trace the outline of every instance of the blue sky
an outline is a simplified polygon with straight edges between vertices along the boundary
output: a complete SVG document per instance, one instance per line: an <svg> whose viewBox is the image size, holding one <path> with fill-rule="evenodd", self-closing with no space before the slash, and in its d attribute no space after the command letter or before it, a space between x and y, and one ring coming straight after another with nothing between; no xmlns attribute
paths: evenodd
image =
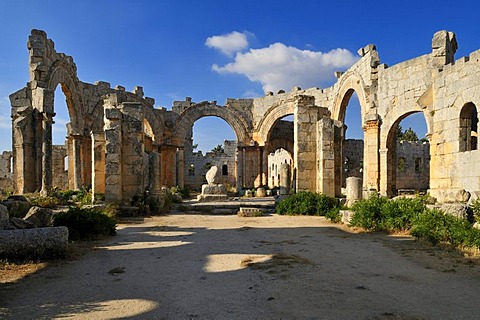
<svg viewBox="0 0 480 320"><path fill-rule="evenodd" d="M431 39L435 31L444 29L455 32L459 43L458 58L480 48L480 25L477 21L480 4L476 1L348 1L254 1L182 0L160 1L90 1L19 1L2 1L0 12L1 19L0 44L0 150L11 150L11 125L8 95L23 87L28 80L28 53L26 44L31 28L43 29L55 43L57 50L72 56L76 63L80 80L92 83L98 80L110 82L112 86L119 84L132 91L135 85L143 86L146 96L155 98L156 105L170 108L173 100L182 100L188 95L193 101L216 100L223 105L227 97L237 98L262 96L266 89L290 89L294 84L303 87L327 87L334 82L332 69L340 70L353 61L359 48L371 43L376 44L382 62L391 65L431 52ZM234 139L233 132L222 119L205 118L195 122L194 139L205 152L225 139ZM68 119L62 96L56 98L56 143L63 140L62 130ZM357 108L353 105L347 112L350 137L360 137ZM403 128L416 127L421 137L425 125L422 117L416 117L409 123L402 123ZM214 140L210 140L212 128L215 128Z"/></svg>

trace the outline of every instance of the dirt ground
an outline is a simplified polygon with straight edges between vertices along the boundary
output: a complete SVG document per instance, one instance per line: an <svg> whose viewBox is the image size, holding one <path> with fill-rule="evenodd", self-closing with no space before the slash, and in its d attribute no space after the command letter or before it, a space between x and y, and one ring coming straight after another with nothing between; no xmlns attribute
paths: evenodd
<svg viewBox="0 0 480 320"><path fill-rule="evenodd" d="M388 236L381 234L360 234L340 225L331 224L321 217L294 217L273 215L254 218L176 214L149 218L120 225L117 236L107 239L77 258L45 264L27 264L26 269L40 267L38 271L20 280L7 279L8 265L0 273L0 317L4 319L316 319L480 319L480 262L454 249L442 249L418 242L407 236Z"/></svg>

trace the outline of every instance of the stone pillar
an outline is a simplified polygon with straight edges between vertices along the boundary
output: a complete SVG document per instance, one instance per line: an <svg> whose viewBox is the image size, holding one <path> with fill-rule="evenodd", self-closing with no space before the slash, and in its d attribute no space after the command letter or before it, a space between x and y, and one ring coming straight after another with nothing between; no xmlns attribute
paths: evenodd
<svg viewBox="0 0 480 320"><path fill-rule="evenodd" d="M346 204L349 208L350 207L357 201L361 199L362 199L362 179L357 177L348 177L346 180Z"/></svg>
<svg viewBox="0 0 480 320"><path fill-rule="evenodd" d="M344 175L345 173L343 169L344 163L343 149L344 145L345 135L345 128L344 124L340 121L334 120L334 160L334 172L335 182L334 193L336 197L341 197L342 193L342 185L345 178Z"/></svg>
<svg viewBox="0 0 480 320"><path fill-rule="evenodd" d="M72 145L72 162L73 166L69 166L69 170L72 170L73 184L73 189L78 190L82 188L82 136L73 133L70 137Z"/></svg>
<svg viewBox="0 0 480 320"><path fill-rule="evenodd" d="M316 191L334 197L335 195L335 151L334 138L335 132L333 120L326 116L325 116L319 120L317 124L317 162L318 170L316 176L317 180Z"/></svg>
<svg viewBox="0 0 480 320"><path fill-rule="evenodd" d="M177 148L176 152L177 154L177 181L176 185L182 188L184 187L185 175L185 159L184 148Z"/></svg>
<svg viewBox="0 0 480 320"><path fill-rule="evenodd" d="M268 151L267 153L268 148L268 144L266 142L265 146L260 148L261 152L261 186L265 186L268 185Z"/></svg>
<svg viewBox="0 0 480 320"><path fill-rule="evenodd" d="M144 146L143 142L144 136L144 119L143 108L140 103L132 102L124 102L121 106L121 110L123 119L122 124L122 180L122 198L124 202L130 202L133 197L143 195L144 191Z"/></svg>
<svg viewBox="0 0 480 320"><path fill-rule="evenodd" d="M149 165L150 169L149 172L149 190L151 195L156 196L161 196L161 180L160 155L157 151L152 151L149 155Z"/></svg>
<svg viewBox="0 0 480 320"><path fill-rule="evenodd" d="M105 109L104 122L105 144L105 149L106 153L105 160L105 201L120 203L122 199L122 164L121 160L122 154L122 146L121 123L122 115L119 109L115 108L107 107Z"/></svg>
<svg viewBox="0 0 480 320"><path fill-rule="evenodd" d="M316 182L317 172L317 135L314 133L317 132L317 124L320 108L323 112L328 109L318 107L314 105L314 98L309 96L299 96L295 102L294 117L294 162L296 169L296 188L297 192L306 190L313 191L317 190Z"/></svg>
<svg viewBox="0 0 480 320"><path fill-rule="evenodd" d="M29 100L26 99L26 90L22 90L10 96L12 107L12 117L13 161L14 189L16 194L20 194L33 192L40 187L36 182L36 154L34 146L34 136L33 110L31 106L25 105Z"/></svg>
<svg viewBox="0 0 480 320"><path fill-rule="evenodd" d="M176 186L176 176L177 178L176 169L176 146L171 146L165 145L161 147L160 157L161 159L161 178L162 184L168 187Z"/></svg>
<svg viewBox="0 0 480 320"><path fill-rule="evenodd" d="M43 112L42 125L42 182L41 195L47 195L51 191L52 187L52 169L53 171L52 162L52 130L53 118L56 113L50 112Z"/></svg>
<svg viewBox="0 0 480 320"><path fill-rule="evenodd" d="M386 173L380 176L380 194L383 196L390 196L390 192L392 187L392 169L396 169L392 167L391 169L392 165L388 160L389 149L387 148L381 148L380 150L379 148L380 167L380 171L384 173Z"/></svg>
<svg viewBox="0 0 480 320"><path fill-rule="evenodd" d="M288 195L290 192L291 187L290 184L291 179L290 172L291 172L290 165L285 163L281 163L280 166L280 179L279 186L280 184L279 194L282 195Z"/></svg>
<svg viewBox="0 0 480 320"><path fill-rule="evenodd" d="M243 154L243 148L241 147L237 147L236 162L236 187L237 191L241 191L243 189L244 183L244 170L243 163L244 159Z"/></svg>
<svg viewBox="0 0 480 320"><path fill-rule="evenodd" d="M244 187L249 188L255 188L260 186L261 180L261 156L259 148L255 146L244 147Z"/></svg>
<svg viewBox="0 0 480 320"><path fill-rule="evenodd" d="M92 151L92 192L93 196L100 193L105 193L105 137L104 133L93 133L92 131L91 135L92 145L91 143Z"/></svg>
<svg viewBox="0 0 480 320"><path fill-rule="evenodd" d="M364 129L364 171L363 188L367 195L370 194L370 191L375 191L375 192L379 190L379 178L380 174L379 169L379 132L380 120L376 118L374 119L365 121Z"/></svg>

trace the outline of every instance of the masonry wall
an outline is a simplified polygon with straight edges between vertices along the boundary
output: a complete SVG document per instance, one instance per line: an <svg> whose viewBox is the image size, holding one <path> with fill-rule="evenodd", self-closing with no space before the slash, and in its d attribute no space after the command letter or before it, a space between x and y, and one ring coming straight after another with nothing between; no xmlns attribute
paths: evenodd
<svg viewBox="0 0 480 320"><path fill-rule="evenodd" d="M8 191L13 191L13 176L12 159L13 155L11 151L5 151L1 154L0 159L0 192L3 191L3 192Z"/></svg>

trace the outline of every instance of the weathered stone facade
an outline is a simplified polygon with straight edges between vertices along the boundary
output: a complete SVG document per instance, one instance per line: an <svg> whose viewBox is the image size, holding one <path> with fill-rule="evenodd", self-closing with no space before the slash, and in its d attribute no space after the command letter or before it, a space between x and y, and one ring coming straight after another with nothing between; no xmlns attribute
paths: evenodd
<svg viewBox="0 0 480 320"><path fill-rule="evenodd" d="M13 156L11 151L5 151L1 154L0 159L0 190L8 190L12 191L13 183L13 179L12 162Z"/></svg>
<svg viewBox="0 0 480 320"><path fill-rule="evenodd" d="M233 129L237 137L235 182L238 189L262 186L268 183L268 155L279 147L293 153L294 187L298 190L311 190L333 195L340 195L344 172L343 144L345 128L343 124L348 103L353 93L357 94L361 109L361 121L364 131L363 172L363 192L375 190L385 195L393 195L396 188L396 148L395 134L399 122L411 113L422 112L426 120L430 145L430 193L442 201L456 201L461 193L480 191L480 158L477 143L478 121L477 106L480 102L480 49L459 60L453 59L457 44L454 33L443 31L434 34L431 53L389 67L381 62L375 46L369 45L359 50L360 58L348 71L336 73L338 81L330 88L294 88L291 92L267 95L257 99L227 99L225 106L218 106L216 101L196 103L189 99L174 102L172 109L154 108L154 99L144 97L141 86L128 93L121 85L114 88L104 82L90 84L79 81L73 58L56 52L53 43L43 31L33 30L28 40L30 77L26 87L11 95L15 189L19 193L41 190L45 193L53 188L52 122L55 116L53 101L55 89L60 85L66 97L70 120L67 137L69 189L91 185L95 192L104 192L108 201L126 202L149 187L157 189L161 186L185 185L188 164L185 152L193 122L205 116L215 116L224 119ZM276 143L273 133L276 122L288 115L293 115L293 140L280 139Z"/></svg>

